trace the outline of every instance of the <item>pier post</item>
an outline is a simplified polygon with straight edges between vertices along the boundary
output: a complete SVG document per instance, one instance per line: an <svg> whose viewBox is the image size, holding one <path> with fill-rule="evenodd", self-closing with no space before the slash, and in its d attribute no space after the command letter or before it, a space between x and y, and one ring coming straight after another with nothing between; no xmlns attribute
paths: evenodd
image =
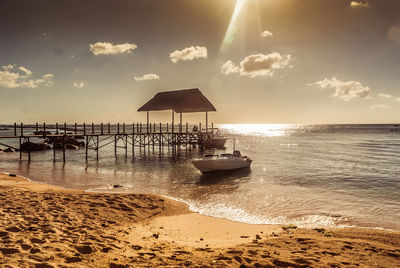
<svg viewBox="0 0 400 268"><path fill-rule="evenodd" d="M46 125L47 124L43 123L43 130L44 134L43 134L45 138L46 134Z"/></svg>
<svg viewBox="0 0 400 268"><path fill-rule="evenodd" d="M120 123L117 123L117 133L120 134Z"/></svg>
<svg viewBox="0 0 400 268"><path fill-rule="evenodd" d="M159 136L159 154L161 157L162 142L162 125L160 122L159 127L160 125Z"/></svg>
<svg viewBox="0 0 400 268"><path fill-rule="evenodd" d="M117 157L117 135L114 135L114 149L115 157Z"/></svg>
<svg viewBox="0 0 400 268"><path fill-rule="evenodd" d="M103 123L101 123L101 135L103 135Z"/></svg>
<svg viewBox="0 0 400 268"><path fill-rule="evenodd" d="M135 139L135 123L133 123L132 126L132 156L134 159L134 155Z"/></svg>
<svg viewBox="0 0 400 268"><path fill-rule="evenodd" d="M56 151L53 143L53 162L57 161L56 160Z"/></svg>
<svg viewBox="0 0 400 268"><path fill-rule="evenodd" d="M128 135L125 135L125 157L127 157L128 151Z"/></svg>
<svg viewBox="0 0 400 268"><path fill-rule="evenodd" d="M91 126L92 130L92 134L94 134L94 123L92 122Z"/></svg>
<svg viewBox="0 0 400 268"><path fill-rule="evenodd" d="M189 140L188 129L188 122L186 122L186 133L185 140L186 138L185 143L185 147L186 153L187 155L188 147Z"/></svg>
<svg viewBox="0 0 400 268"><path fill-rule="evenodd" d="M85 157L87 161L88 158L88 136L85 136L85 141L86 139L85 146Z"/></svg>
<svg viewBox="0 0 400 268"><path fill-rule="evenodd" d="M36 123L35 126L35 132L38 133L38 128L39 130L38 126L38 123Z"/></svg>
<svg viewBox="0 0 400 268"><path fill-rule="evenodd" d="M99 158L99 137L97 134L96 139L96 159L98 162Z"/></svg>
<svg viewBox="0 0 400 268"><path fill-rule="evenodd" d="M123 134L125 134L125 123L123 123Z"/></svg>
<svg viewBox="0 0 400 268"><path fill-rule="evenodd" d="M19 137L19 147L20 161L22 160L22 156L21 143L21 137Z"/></svg>
<svg viewBox="0 0 400 268"><path fill-rule="evenodd" d="M17 127L15 122L14 125L14 136L17 136Z"/></svg>
<svg viewBox="0 0 400 268"><path fill-rule="evenodd" d="M56 134L58 134L58 123L56 123Z"/></svg>
<svg viewBox="0 0 400 268"><path fill-rule="evenodd" d="M83 134L86 135L86 125L87 124L83 123Z"/></svg>
<svg viewBox="0 0 400 268"><path fill-rule="evenodd" d="M76 135L77 133L77 123L75 123L74 126L74 131Z"/></svg>
<svg viewBox="0 0 400 268"><path fill-rule="evenodd" d="M62 137L62 143L63 149L62 147L63 151L63 161L65 164L65 132L64 135Z"/></svg>
<svg viewBox="0 0 400 268"><path fill-rule="evenodd" d="M110 134L110 123L108 123L108 134Z"/></svg>
<svg viewBox="0 0 400 268"><path fill-rule="evenodd" d="M64 124L64 135L68 134L67 133L67 126L65 122Z"/></svg>
<svg viewBox="0 0 400 268"><path fill-rule="evenodd" d="M31 160L31 152L28 148L28 162L32 161ZM30 142L30 138L28 136L27 141Z"/></svg>
<svg viewBox="0 0 400 268"><path fill-rule="evenodd" d="M24 135L23 130L23 123L21 123L21 129L20 133L21 131L21 136L24 136L23 133Z"/></svg>

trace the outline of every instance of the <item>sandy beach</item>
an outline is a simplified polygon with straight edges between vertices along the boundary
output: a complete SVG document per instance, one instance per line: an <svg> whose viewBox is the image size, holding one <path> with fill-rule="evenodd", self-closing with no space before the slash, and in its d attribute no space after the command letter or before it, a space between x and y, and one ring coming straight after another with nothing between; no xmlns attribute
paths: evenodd
<svg viewBox="0 0 400 268"><path fill-rule="evenodd" d="M367 229L302 229L295 226L253 225L204 216L190 211L186 205L160 196L137 194L121 194L89 193L82 191L65 189L32 182L20 177L11 177L6 174L0 174L0 265L6 267L151 267L166 266L217 267L400 267L400 233Z"/></svg>

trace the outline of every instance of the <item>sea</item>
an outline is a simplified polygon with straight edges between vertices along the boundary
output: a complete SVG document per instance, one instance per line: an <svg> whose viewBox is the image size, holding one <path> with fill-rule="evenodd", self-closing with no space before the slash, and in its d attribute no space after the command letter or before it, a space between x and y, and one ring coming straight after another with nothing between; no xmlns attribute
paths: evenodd
<svg viewBox="0 0 400 268"><path fill-rule="evenodd" d="M84 149L66 151L66 163L62 162L62 152L57 150L54 162L52 150L32 153L32 161L28 162L25 153L21 162L18 153L0 153L0 172L16 173L37 182L69 188L101 192L149 193L166 196L188 204L191 210L206 215L254 224L293 224L300 227L355 227L394 230L400 231L400 132L398 126L378 124L368 125L357 124L343 125L334 124L302 125L274 124L223 124L214 126L228 138L225 150L211 150L201 151L197 148L188 148L182 147L175 158L171 149L165 146L160 156L158 147L142 149L136 148L133 156L129 143L127 152L122 148L118 148L116 158L113 143L100 148L98 161L94 151L89 151L89 156L86 161ZM231 153L234 147L253 160L251 168L232 172L204 175L192 165L191 160L203 154ZM12 134L14 130L4 125L0 125L0 137ZM0 143L12 144L16 145L17 140L0 139ZM33 133L33 129L24 129L25 133Z"/></svg>

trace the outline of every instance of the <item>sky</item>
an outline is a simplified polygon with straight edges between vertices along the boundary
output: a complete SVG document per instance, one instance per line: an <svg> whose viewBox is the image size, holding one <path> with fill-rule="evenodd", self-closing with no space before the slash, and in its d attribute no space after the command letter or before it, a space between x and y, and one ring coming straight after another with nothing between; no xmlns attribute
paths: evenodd
<svg viewBox="0 0 400 268"><path fill-rule="evenodd" d="M199 88L218 110L209 114L209 121L220 123L310 124L315 123L396 123L400 121L400 0L371 0L367 1L329 0L146 0L80 1L74 0L0 0L0 123L22 122L26 123L43 122L49 123L76 122L144 122L147 114L137 112L138 108L158 92L177 89ZM151 122L171 122L171 111L150 112ZM204 114L183 114L183 120L194 123L206 120Z"/></svg>

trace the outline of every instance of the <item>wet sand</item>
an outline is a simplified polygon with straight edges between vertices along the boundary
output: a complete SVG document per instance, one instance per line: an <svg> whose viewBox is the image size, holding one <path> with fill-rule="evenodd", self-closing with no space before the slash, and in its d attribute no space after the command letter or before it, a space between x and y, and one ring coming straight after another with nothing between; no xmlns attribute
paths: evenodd
<svg viewBox="0 0 400 268"><path fill-rule="evenodd" d="M299 229L294 226L254 225L232 222L227 220L209 217L190 212L187 206L172 200L154 195L89 193L30 182L22 178L0 174L0 266L11 267L122 267L165 266L260 267L400 267L400 233L366 229Z"/></svg>

